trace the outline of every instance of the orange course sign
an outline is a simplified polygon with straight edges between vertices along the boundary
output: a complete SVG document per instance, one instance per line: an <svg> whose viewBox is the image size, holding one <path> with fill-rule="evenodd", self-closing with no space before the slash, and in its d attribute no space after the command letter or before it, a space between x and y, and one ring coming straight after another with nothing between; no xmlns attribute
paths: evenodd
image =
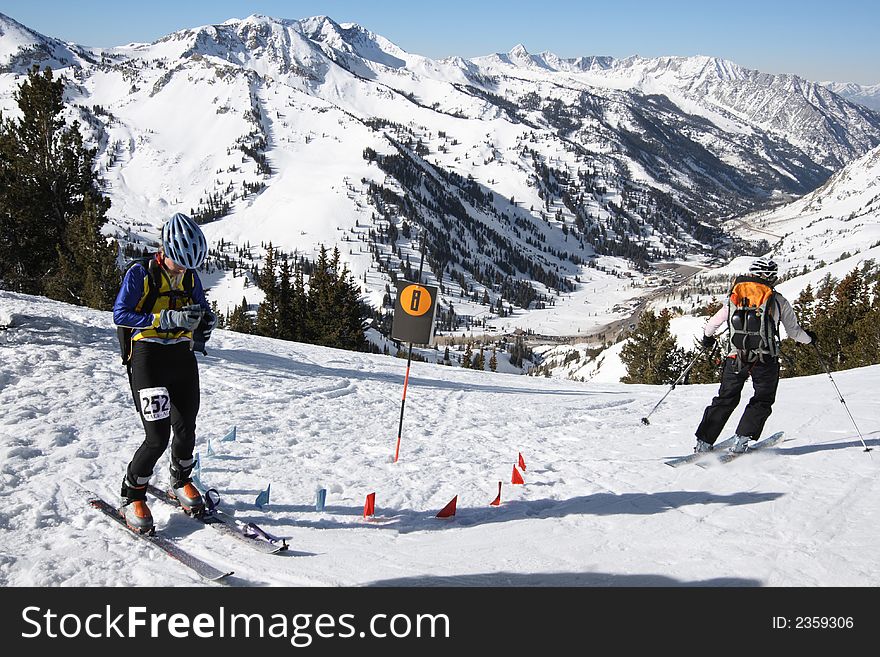
<svg viewBox="0 0 880 657"><path fill-rule="evenodd" d="M425 314L431 309L432 303L431 295L425 287L413 284L405 287L400 294L400 299L401 309L410 316L420 316Z"/></svg>
<svg viewBox="0 0 880 657"><path fill-rule="evenodd" d="M391 337L396 340L420 344L431 344L434 324L438 303L439 288L432 286L398 278L395 282L397 288Z"/></svg>

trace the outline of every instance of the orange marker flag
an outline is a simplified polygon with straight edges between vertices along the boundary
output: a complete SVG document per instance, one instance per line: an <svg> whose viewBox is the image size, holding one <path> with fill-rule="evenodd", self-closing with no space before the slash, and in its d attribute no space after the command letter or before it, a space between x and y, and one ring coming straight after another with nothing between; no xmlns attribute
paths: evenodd
<svg viewBox="0 0 880 657"><path fill-rule="evenodd" d="M524 484L524 480L517 468L515 464L513 467L511 483L514 484Z"/></svg>
<svg viewBox="0 0 880 657"><path fill-rule="evenodd" d="M498 481L498 494L496 498L489 504L492 506L500 506L501 500L501 494L502 482Z"/></svg>
<svg viewBox="0 0 880 657"><path fill-rule="evenodd" d="M451 517L455 515L456 510L457 498L457 494L443 509L436 514L436 518L442 518Z"/></svg>
<svg viewBox="0 0 880 657"><path fill-rule="evenodd" d="M363 513L363 517L373 516L375 511L375 493L371 493L367 495L364 507Z"/></svg>
<svg viewBox="0 0 880 657"><path fill-rule="evenodd" d="M523 457L521 453L518 453L518 460L519 466L522 471L526 471L526 465L524 461Z"/></svg>

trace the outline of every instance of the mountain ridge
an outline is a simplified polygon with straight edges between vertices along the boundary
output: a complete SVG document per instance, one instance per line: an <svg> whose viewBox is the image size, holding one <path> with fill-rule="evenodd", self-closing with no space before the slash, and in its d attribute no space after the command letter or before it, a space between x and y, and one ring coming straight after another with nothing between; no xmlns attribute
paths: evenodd
<svg viewBox="0 0 880 657"><path fill-rule="evenodd" d="M97 49L72 50L69 64L32 57L30 63L52 62L70 77L71 111L98 150L98 164L110 195L112 230L137 245L149 245L164 214L179 207L200 217L213 244L256 245L239 264L244 269L259 264L267 241L289 253L313 254L319 243L337 244L374 307L382 306L386 288L419 257L413 231L429 231L427 274L443 288L443 313L523 326L534 311L561 305L576 290L605 290L603 301L579 298L587 325L646 285L646 270L659 260L704 259L739 249L718 227L719 219L812 192L839 168L880 143L880 117L798 77L754 73L718 58L562 58L543 52L539 68L524 48L513 50L523 64L456 58L434 60L407 52L366 28L322 15L300 20L254 16L174 32L152 43ZM0 108L15 114L11 91L24 71L36 37L30 33L17 51L0 56ZM243 276L218 275L212 282L227 305L260 298Z"/></svg>

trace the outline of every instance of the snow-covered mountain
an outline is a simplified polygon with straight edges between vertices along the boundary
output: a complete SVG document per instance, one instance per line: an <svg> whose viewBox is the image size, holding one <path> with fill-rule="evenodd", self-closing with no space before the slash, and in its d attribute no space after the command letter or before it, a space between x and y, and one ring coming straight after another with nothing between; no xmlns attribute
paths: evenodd
<svg viewBox="0 0 880 657"><path fill-rule="evenodd" d="M634 56L623 59L595 58L561 59L549 52L531 56L520 44L506 55L498 54L476 60L490 69L503 71L512 67L542 72L568 73L575 79L599 88L618 89L650 96L663 96L681 111L703 117L726 132L736 133L750 127L757 134L777 135L806 152L819 163L835 169L852 159L853 153L873 144L877 117L843 100L821 85L793 75L775 75L744 68L728 60L706 56L645 58ZM847 126L849 146L843 145L833 131L834 124Z"/></svg>
<svg viewBox="0 0 880 657"><path fill-rule="evenodd" d="M71 43L66 43L54 38L48 37L36 32L0 13L0 73L25 73L33 64L38 64L42 67L61 68L73 66L78 68L93 62L87 50Z"/></svg>
<svg viewBox="0 0 880 657"><path fill-rule="evenodd" d="M811 271L811 277L821 277L828 273L824 265L839 264L833 269L851 271L861 260L880 257L880 156L880 146L843 168L818 189L791 203L774 210L755 213L739 219L735 228L745 237L754 239L769 238L773 243L772 253L790 273L806 267Z"/></svg>
<svg viewBox="0 0 880 657"><path fill-rule="evenodd" d="M838 171L820 188L790 203L771 210L760 211L730 220L725 225L727 231L737 234L742 239L770 244L767 254L777 261L783 281L778 287L789 299L794 299L808 283L814 286L827 275L839 279L868 260L880 261L880 146ZM727 280L748 266L748 258L737 258L726 265L695 275L692 286L705 288L708 279Z"/></svg>
<svg viewBox="0 0 880 657"><path fill-rule="evenodd" d="M862 85L855 83L827 82L823 82L822 85L849 101L860 104L876 111L880 111L880 84L868 85Z"/></svg>
<svg viewBox="0 0 880 657"><path fill-rule="evenodd" d="M129 242L150 242L167 214L181 209L202 218L215 251L214 263L235 263L237 272L212 268L206 279L221 307L261 300L246 272L269 244L312 258L319 244L335 245L376 308L381 305L393 277L416 269L420 234L427 229L427 280L443 286L441 328L466 329L476 322L503 332L528 327L548 334L591 330L612 319L625 317L632 302L650 282L646 264L661 260L700 259L730 245L715 220L813 191L836 170L880 144L880 116L798 77L766 75L714 58L585 58L565 60L548 53L532 56L522 48L481 58L432 60L405 51L359 25L337 23L327 17L287 20L257 16L175 32L153 43L92 50L44 37L1 15L0 110L15 116L14 92L30 62L52 65L69 79L68 100L99 154L98 163L110 197L112 229Z"/></svg>

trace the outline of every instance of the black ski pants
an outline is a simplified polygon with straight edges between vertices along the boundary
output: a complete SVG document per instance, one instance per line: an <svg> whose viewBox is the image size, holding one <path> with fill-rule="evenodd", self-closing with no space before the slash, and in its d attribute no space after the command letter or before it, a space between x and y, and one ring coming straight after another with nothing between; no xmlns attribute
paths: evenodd
<svg viewBox="0 0 880 657"><path fill-rule="evenodd" d="M765 362L747 363L739 364L735 358L726 358L722 371L719 391L705 411L701 422L695 433L696 437L710 444L714 444L721 433L727 421L740 402L742 390L747 379L751 376L754 393L744 410L736 430L736 434L757 440L760 436L765 423L772 411L779 380L779 362L775 359L769 359Z"/></svg>
<svg viewBox="0 0 880 657"><path fill-rule="evenodd" d="M186 476L191 472L196 433L196 418L199 410L200 400L198 365L188 342L169 344L135 341L129 367L131 391L145 430L145 439L134 455L128 467L128 480L135 485L145 484L153 473L154 467L166 449L173 429L174 438L171 447L172 462L178 462Z"/></svg>

